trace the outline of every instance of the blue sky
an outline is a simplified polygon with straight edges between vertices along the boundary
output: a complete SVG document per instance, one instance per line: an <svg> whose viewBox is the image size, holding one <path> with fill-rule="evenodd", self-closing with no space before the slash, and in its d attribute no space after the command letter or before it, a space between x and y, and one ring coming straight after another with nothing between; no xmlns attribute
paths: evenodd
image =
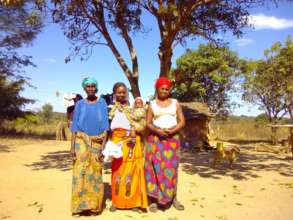
<svg viewBox="0 0 293 220"><path fill-rule="evenodd" d="M46 103L50 103L54 106L54 111L65 112L62 96L66 93L71 92L79 93L85 95L81 87L81 82L84 77L92 76L98 79L99 85L99 94L111 92L113 84L118 81L122 81L128 84L127 80L111 52L109 48L102 46L95 47L93 54L88 60L81 62L78 57L65 65L64 58L70 54L70 44L59 27L59 26L51 24L45 26L42 32L33 43L32 46L21 49L20 52L32 56L34 63L38 66L35 68L30 67L26 69L27 76L31 78L31 82L36 88L26 88L22 95L36 100L35 104L26 106L26 108L36 110ZM277 41L284 42L288 35L293 36L293 2L291 3L285 1L276 6L272 5L255 8L251 11L251 21L254 25L255 29L246 29L244 36L240 39L235 38L228 33L221 37L229 43L230 48L238 53L240 57L247 58L258 59L263 57L263 51L268 48ZM149 15L144 15L144 19L147 27L150 31L146 34L136 34L134 38L134 45L138 54L139 69L140 75L139 81L142 97L145 99L153 93L153 84L159 73L159 61L157 57L157 53L159 42L159 35L154 18ZM242 106L233 110L233 114L240 115L256 115L260 113L257 106L242 102L240 95L233 95L232 99ZM172 61L174 67L176 59L182 55L187 48L195 49L199 43L203 43L203 40L199 39L193 41L189 41L186 48L179 46L175 48ZM126 57L128 54L125 46L113 32L112 35L121 53ZM60 97L56 97L57 90L60 93Z"/></svg>

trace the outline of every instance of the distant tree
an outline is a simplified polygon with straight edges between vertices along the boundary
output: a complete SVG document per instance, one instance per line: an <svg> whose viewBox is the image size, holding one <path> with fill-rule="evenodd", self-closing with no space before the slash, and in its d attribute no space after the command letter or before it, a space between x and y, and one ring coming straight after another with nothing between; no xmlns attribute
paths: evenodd
<svg viewBox="0 0 293 220"><path fill-rule="evenodd" d="M293 58L288 56L289 54L293 55L292 43L290 37L288 37L284 48L280 42L275 43L272 47L264 52L265 58L261 60L250 63L250 71L247 72L245 76L245 81L243 85L244 91L243 99L252 103L259 105L261 110L265 111L269 121L272 125L278 123L283 117L289 113L292 118L293 96L293 78L292 70ZM276 143L276 128L272 128L272 139L273 143Z"/></svg>
<svg viewBox="0 0 293 220"><path fill-rule="evenodd" d="M10 81L2 78L2 80L0 77L0 92L1 96L0 107L0 121L7 120L15 119L15 118L24 116L25 114L23 111L22 107L26 104L34 102L33 101L33 100L22 97L18 94L24 89L24 81L23 79L15 81Z"/></svg>
<svg viewBox="0 0 293 220"><path fill-rule="evenodd" d="M53 20L61 25L66 36L70 39L73 44L72 53L65 61L69 61L72 56L81 55L82 59L87 59L92 53L93 46L102 45L108 47L112 52L128 80L130 84L132 93L134 97L140 96L140 91L138 82L139 74L138 58L133 41L136 32L145 32L145 24L147 23L143 18L142 13L149 13L156 20L160 35L160 43L158 46L158 55L160 62L160 76L165 76L169 73L172 63L173 49L179 44L185 45L187 39L194 39L200 37L213 42L219 42L217 37L219 33L229 31L234 35L241 36L242 32L242 28L248 25L249 8L263 4L269 1L261 0L191 0L177 1L157 0L153 1L145 0L92 0L88 1L84 0L79 1L73 0L51 0L49 6L52 6L52 10ZM124 42L129 53L129 59L121 54L112 36L116 34ZM127 64L126 60L130 60Z"/></svg>
<svg viewBox="0 0 293 220"><path fill-rule="evenodd" d="M173 80L174 89L172 94L181 101L197 101L206 103L211 111L215 113L227 113L231 106L231 102L229 96L229 92L232 92L235 88L235 82L236 76L238 76L241 70L241 66L242 60L238 58L238 54L225 47L217 47L211 44L204 45L200 44L197 50L192 50L188 49L176 62L177 66L170 75Z"/></svg>
<svg viewBox="0 0 293 220"><path fill-rule="evenodd" d="M243 98L248 101L259 105L261 109L265 110L270 122L272 123L276 123L286 115L290 111L292 111L293 100L292 99L293 85L292 66L288 65L291 62L292 58L286 57L281 53L286 49L282 48L282 44L279 42L277 42L269 49L265 51L265 59L253 62L250 63L251 69L245 76L245 81L243 85L244 90L244 94Z"/></svg>
<svg viewBox="0 0 293 220"><path fill-rule="evenodd" d="M47 103L42 106L42 111L40 113L42 121L46 123L50 122L53 117L53 106L49 103Z"/></svg>
<svg viewBox="0 0 293 220"><path fill-rule="evenodd" d="M255 121L258 123L262 123L262 124L266 123L270 122L269 121L268 117L266 113L261 113L263 114L260 114L255 117Z"/></svg>

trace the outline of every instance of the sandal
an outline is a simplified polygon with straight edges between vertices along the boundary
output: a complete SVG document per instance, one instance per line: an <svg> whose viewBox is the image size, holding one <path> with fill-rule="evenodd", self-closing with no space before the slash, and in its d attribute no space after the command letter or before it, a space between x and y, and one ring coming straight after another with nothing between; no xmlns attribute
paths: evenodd
<svg viewBox="0 0 293 220"><path fill-rule="evenodd" d="M131 211L139 213L141 213L141 210L137 207L133 208L132 207Z"/></svg>
<svg viewBox="0 0 293 220"><path fill-rule="evenodd" d="M176 199L174 199L172 205L173 203L173 207L178 210L181 211L183 211L185 209L183 204L182 204Z"/></svg>
<svg viewBox="0 0 293 220"><path fill-rule="evenodd" d="M113 205L112 204L109 210L111 212L115 212L117 210L115 206Z"/></svg>
<svg viewBox="0 0 293 220"><path fill-rule="evenodd" d="M158 207L156 203L151 203L149 207L149 211L154 213L158 211Z"/></svg>

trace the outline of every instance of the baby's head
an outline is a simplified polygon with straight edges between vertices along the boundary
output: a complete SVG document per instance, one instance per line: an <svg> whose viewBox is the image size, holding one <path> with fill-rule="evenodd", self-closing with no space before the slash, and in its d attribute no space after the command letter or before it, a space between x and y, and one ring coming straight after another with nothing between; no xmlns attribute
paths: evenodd
<svg viewBox="0 0 293 220"><path fill-rule="evenodd" d="M140 97L136 97L134 101L134 108L143 108L144 103L143 102L142 98Z"/></svg>

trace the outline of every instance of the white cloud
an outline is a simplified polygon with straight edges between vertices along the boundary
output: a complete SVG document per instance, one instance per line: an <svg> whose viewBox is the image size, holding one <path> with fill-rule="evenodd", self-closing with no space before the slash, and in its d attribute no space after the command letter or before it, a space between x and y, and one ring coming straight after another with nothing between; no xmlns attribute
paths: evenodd
<svg viewBox="0 0 293 220"><path fill-rule="evenodd" d="M58 61L56 59L52 58L45 58L44 61L47 62L51 63L55 63Z"/></svg>
<svg viewBox="0 0 293 220"><path fill-rule="evenodd" d="M263 14L256 14L258 15L253 15L249 16L249 23L253 25L255 28L256 29L273 29L277 30L291 28L293 27L293 21L292 19L280 18L273 16L267 16Z"/></svg>
<svg viewBox="0 0 293 220"><path fill-rule="evenodd" d="M235 44L240 47L242 46L246 46L254 42L254 40L252 39L244 38L240 38L242 39L238 39L234 41Z"/></svg>

